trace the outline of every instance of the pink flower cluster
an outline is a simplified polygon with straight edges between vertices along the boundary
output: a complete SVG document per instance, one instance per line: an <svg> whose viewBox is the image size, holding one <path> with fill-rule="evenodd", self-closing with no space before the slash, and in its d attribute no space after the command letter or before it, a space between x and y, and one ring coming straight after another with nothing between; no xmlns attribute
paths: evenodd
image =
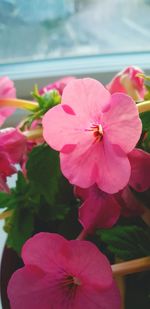
<svg viewBox="0 0 150 309"><path fill-rule="evenodd" d="M77 79L70 77L59 80L55 83L49 85L40 90L41 95L55 88L62 97L61 104L52 108L44 115L43 120L39 119L32 123L31 129L43 126L43 139L27 141L23 134L17 129L12 129L0 131L0 191L9 191L6 183L7 177L16 172L14 164L20 162L24 173L28 154L33 147L45 140L51 147L60 152L60 164L61 170L64 175L74 187L75 195L83 201L79 211L79 220L83 228L83 232L92 233L97 228L110 228L115 224L121 215L125 216L138 215L143 212L143 207L133 194L133 190L140 192L147 190L150 186L150 155L140 149L135 148L140 138L142 131L142 125L134 99L143 100L146 91L143 80L137 75L141 70L135 67L129 67L120 73L105 87L99 82L91 78ZM24 262L24 267L15 272L9 283L8 294L12 309L28 308L45 309L80 309L84 308L91 309L120 309L120 296L112 276L111 266L106 258L95 245L87 241L75 240L68 241L58 234L40 233L34 236L25 243L22 250L22 258ZM15 90L12 82L6 78L0 78L0 98L15 97ZM14 109L0 108L0 125L12 113Z"/></svg>
<svg viewBox="0 0 150 309"><path fill-rule="evenodd" d="M9 191L9 189L6 183L7 177L17 172L17 171L14 165L15 164L20 162L26 149L26 139L22 133L17 129L13 128L8 128L0 131L0 191Z"/></svg>

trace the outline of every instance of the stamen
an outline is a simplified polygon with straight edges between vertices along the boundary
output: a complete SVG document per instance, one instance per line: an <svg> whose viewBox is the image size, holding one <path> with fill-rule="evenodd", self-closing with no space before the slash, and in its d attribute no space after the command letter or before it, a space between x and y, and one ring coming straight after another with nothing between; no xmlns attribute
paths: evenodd
<svg viewBox="0 0 150 309"><path fill-rule="evenodd" d="M91 131L93 131L93 134L96 139L96 141L101 141L103 137L103 129L100 123L99 125L93 124L91 127Z"/></svg>

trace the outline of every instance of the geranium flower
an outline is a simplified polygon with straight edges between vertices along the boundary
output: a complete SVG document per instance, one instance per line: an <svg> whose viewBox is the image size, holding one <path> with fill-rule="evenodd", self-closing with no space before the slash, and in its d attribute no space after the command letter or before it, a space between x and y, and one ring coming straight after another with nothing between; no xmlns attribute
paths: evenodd
<svg viewBox="0 0 150 309"><path fill-rule="evenodd" d="M12 309L34 309L53 309L81 309L85 308L90 309L120 309L120 298L119 293L112 278L112 273L110 265L106 257L99 251L95 245L87 241L73 240L69 241L57 234L43 233L39 233L27 241L23 247L22 256L25 266L15 272L10 280L8 287L8 295Z"/></svg>
<svg viewBox="0 0 150 309"><path fill-rule="evenodd" d="M76 78L69 76L71 77L65 77L56 81L53 83L49 84L45 86L39 90L39 94L42 95L49 91L54 89L58 91L61 96L62 94L64 89L68 83L74 79Z"/></svg>
<svg viewBox="0 0 150 309"><path fill-rule="evenodd" d="M135 66L130 66L125 69L117 74L107 86L106 86L108 90L109 90L111 94L118 92L120 92L125 93L129 95L135 100L143 100L146 92L146 89L144 85L144 79L136 75L140 74L138 73L143 73L143 71L139 68Z"/></svg>
<svg viewBox="0 0 150 309"><path fill-rule="evenodd" d="M96 183L100 189L108 193L114 193L120 190L127 185L130 177L131 169L127 154L134 148L140 137L142 127L137 108L133 100L125 94L119 93L111 95L98 81L88 78L80 80L72 80L65 88L62 97L62 103L48 111L43 117L44 137L47 143L53 148L60 151L61 171L68 178L71 183L83 188L89 187Z"/></svg>
<svg viewBox="0 0 150 309"><path fill-rule="evenodd" d="M131 188L137 191L142 192L150 188L150 154L145 152L140 149L135 149L130 153L128 155L131 166L131 174L129 182L127 186L122 190L117 193L113 194L108 194L99 189L97 185L84 189L76 186L74 191L76 196L80 198L83 202L79 210L79 220L83 227L88 233L92 233L94 229L101 228L109 228L113 226L118 220L120 215L127 217L130 216L136 216L140 215L144 213L144 209L142 204L136 197Z"/></svg>
<svg viewBox="0 0 150 309"><path fill-rule="evenodd" d="M0 99L11 98L15 98L16 96L16 90L12 81L7 77L1 77L0 80ZM0 109L0 125L2 125L6 119L8 117L16 110L13 108L3 107L1 108Z"/></svg>
<svg viewBox="0 0 150 309"><path fill-rule="evenodd" d="M0 130L0 191L8 191L8 188L6 182L6 178L16 172L16 169L14 165L15 163L19 163L25 151L26 147L26 139L20 131L14 128L8 128L6 129Z"/></svg>

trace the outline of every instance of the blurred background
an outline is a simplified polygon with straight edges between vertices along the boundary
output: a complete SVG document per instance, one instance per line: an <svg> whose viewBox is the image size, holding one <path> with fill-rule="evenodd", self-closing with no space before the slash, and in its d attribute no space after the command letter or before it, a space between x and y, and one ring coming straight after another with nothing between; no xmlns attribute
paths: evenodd
<svg viewBox="0 0 150 309"><path fill-rule="evenodd" d="M130 65L136 65L142 68L148 75L150 71L150 0L47 0L0 0L0 76L6 75L15 81L15 85L17 89L17 96L28 98L35 83L41 87L56 80L61 77L71 75L79 77L90 76L99 80L105 84L119 71Z"/></svg>
<svg viewBox="0 0 150 309"><path fill-rule="evenodd" d="M72 57L107 54L114 53L135 52L150 51L150 0L80 0L0 0L0 64L19 62L24 62L57 58Z"/></svg>

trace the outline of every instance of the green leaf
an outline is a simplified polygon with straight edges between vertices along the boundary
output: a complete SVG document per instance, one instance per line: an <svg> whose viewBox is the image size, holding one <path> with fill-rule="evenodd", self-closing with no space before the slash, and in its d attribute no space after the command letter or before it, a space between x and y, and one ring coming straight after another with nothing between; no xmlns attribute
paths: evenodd
<svg viewBox="0 0 150 309"><path fill-rule="evenodd" d="M145 112L141 113L140 112L140 116L142 123L143 131L149 131L150 129L150 111Z"/></svg>
<svg viewBox="0 0 150 309"><path fill-rule="evenodd" d="M13 248L19 255L21 250L21 249L25 241L32 235L34 226L34 218L33 213L29 210L23 209L19 208L21 209L15 209L13 213L12 217L8 218L6 221L4 229L9 231L8 233L7 246Z"/></svg>
<svg viewBox="0 0 150 309"><path fill-rule="evenodd" d="M61 177L61 174L59 166L59 160L58 153L46 145L42 145L35 147L30 154L29 159L27 163L27 174L30 182L33 186L37 193L38 194L43 194L47 202L52 204L55 202L55 198L59 190L58 182L60 177Z"/></svg>
<svg viewBox="0 0 150 309"><path fill-rule="evenodd" d="M113 228L108 230L101 230L97 231L97 233L103 242L107 244L108 248L115 256L124 260L127 260L150 255L150 229L148 228L144 230L143 228L136 226L117 226Z"/></svg>
<svg viewBox="0 0 150 309"><path fill-rule="evenodd" d="M13 205L13 200L11 194L3 192L0 192L0 208L9 208L10 210L12 203Z"/></svg>

